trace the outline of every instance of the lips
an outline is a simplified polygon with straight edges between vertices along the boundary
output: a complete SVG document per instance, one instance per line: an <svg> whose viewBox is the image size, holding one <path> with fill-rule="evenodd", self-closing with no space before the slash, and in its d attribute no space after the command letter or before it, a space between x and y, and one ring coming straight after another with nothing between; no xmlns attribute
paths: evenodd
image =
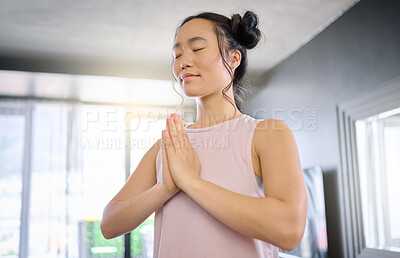
<svg viewBox="0 0 400 258"><path fill-rule="evenodd" d="M182 80L193 78L197 77L200 75L191 74L187 73L189 74L183 74L182 76Z"/></svg>

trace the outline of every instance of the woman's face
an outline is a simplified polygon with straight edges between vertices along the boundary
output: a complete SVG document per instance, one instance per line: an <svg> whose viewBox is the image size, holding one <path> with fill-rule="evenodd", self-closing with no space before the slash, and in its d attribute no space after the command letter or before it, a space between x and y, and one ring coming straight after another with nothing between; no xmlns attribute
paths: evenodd
<svg viewBox="0 0 400 258"><path fill-rule="evenodd" d="M230 75L223 64L222 58L219 52L217 38L212 23L204 19L195 18L186 23L179 29L174 42L173 55L174 59L173 66L173 73L175 78L179 83L184 93L188 97L204 97L213 94L222 94L221 91L230 83L231 79ZM196 75L183 78L186 74L191 74Z"/></svg>

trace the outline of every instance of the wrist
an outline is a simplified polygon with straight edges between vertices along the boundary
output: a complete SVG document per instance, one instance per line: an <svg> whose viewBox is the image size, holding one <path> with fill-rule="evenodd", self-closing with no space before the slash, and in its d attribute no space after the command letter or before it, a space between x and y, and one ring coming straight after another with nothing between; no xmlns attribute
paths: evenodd
<svg viewBox="0 0 400 258"><path fill-rule="evenodd" d="M187 194L189 194L190 191L195 189L199 187L203 180L199 177L198 178L194 178L189 181L185 182L187 183L181 187L181 190L185 192Z"/></svg>
<svg viewBox="0 0 400 258"><path fill-rule="evenodd" d="M180 191L180 189L178 188L173 189L169 189L164 185L160 182L159 181L156 185L156 187L161 197L162 195L165 199L163 200L166 201L173 197L176 193Z"/></svg>

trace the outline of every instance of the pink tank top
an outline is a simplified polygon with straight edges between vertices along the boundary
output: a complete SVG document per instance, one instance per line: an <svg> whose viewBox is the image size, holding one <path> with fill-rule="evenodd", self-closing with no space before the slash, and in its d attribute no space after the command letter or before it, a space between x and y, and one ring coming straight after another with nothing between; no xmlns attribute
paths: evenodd
<svg viewBox="0 0 400 258"><path fill-rule="evenodd" d="M181 190L155 212L154 235L154 258L187 258L206 257L231 258L235 257L242 258L262 257L275 258L279 257L278 248L270 243L249 237L233 230L215 218L207 212ZM257 182L253 166L251 154L251 147L254 131L258 123L262 121L246 115L241 116L209 127L194 129L186 128L190 142L197 152L201 165L200 177L204 180L211 182L231 191L242 194L255 197L266 197ZM162 162L161 151L159 151L156 160L157 182L162 182Z"/></svg>

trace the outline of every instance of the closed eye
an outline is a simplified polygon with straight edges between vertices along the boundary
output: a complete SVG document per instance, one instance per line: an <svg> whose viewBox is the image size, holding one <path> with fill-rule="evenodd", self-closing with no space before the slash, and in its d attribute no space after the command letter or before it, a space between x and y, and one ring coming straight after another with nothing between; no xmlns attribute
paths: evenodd
<svg viewBox="0 0 400 258"><path fill-rule="evenodd" d="M200 48L198 49L194 49L193 52L196 52L205 48ZM176 59L180 57L182 55L178 55L173 59Z"/></svg>

